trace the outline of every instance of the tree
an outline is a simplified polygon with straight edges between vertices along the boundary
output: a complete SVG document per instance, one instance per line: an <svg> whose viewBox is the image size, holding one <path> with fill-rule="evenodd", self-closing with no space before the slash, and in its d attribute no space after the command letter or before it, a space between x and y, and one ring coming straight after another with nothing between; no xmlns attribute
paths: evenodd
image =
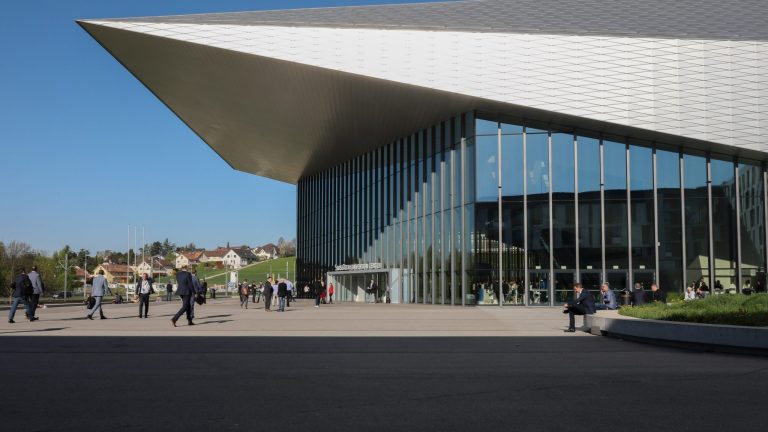
<svg viewBox="0 0 768 432"><path fill-rule="evenodd" d="M163 241L161 251L161 253L159 254L167 256L168 254L176 249L176 245L170 242L168 238L167 238Z"/></svg>
<svg viewBox="0 0 768 432"><path fill-rule="evenodd" d="M152 256L163 255L163 245L159 241L155 241L150 245L149 250L149 254Z"/></svg>
<svg viewBox="0 0 768 432"><path fill-rule="evenodd" d="M282 236L278 240L278 252L280 257L285 257L294 256L296 251L296 245L295 247L296 240L294 239L290 241L286 241Z"/></svg>

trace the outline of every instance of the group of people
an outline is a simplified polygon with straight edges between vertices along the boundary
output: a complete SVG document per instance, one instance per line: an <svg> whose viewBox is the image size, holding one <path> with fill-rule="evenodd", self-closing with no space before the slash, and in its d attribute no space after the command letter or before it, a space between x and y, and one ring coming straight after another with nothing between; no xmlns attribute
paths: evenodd
<svg viewBox="0 0 768 432"><path fill-rule="evenodd" d="M614 310L618 309L618 303L615 292L610 289L610 285L606 282L601 285L600 292L600 301L596 302L594 297L590 291L583 289L581 283L573 283L573 296L572 300L564 304L564 308L563 313L569 315L569 325L565 332L575 332L575 315L586 315L593 314L598 310ZM634 286L633 290L629 294L629 304L632 306L638 306L653 302L657 302L666 303L666 293L659 288L658 284L654 282L650 286L651 292L644 291L642 284L638 282Z"/></svg>
<svg viewBox="0 0 768 432"><path fill-rule="evenodd" d="M17 274L14 278L10 286L12 299L8 317L8 323L14 323L15 314L20 303L24 305L26 318L31 322L35 321L39 318L35 317L40 297L45 291L45 286L36 266L32 266L32 270L28 275L24 267L17 268Z"/></svg>
<svg viewBox="0 0 768 432"><path fill-rule="evenodd" d="M290 302L296 300L294 286L292 282L286 279L276 279L270 276L267 280L259 284L251 283L250 285L246 279L239 285L240 303L240 307L248 309L249 298L252 303L259 303L263 297L266 311L271 311L273 307L277 307L277 312L285 312L285 308L290 306Z"/></svg>

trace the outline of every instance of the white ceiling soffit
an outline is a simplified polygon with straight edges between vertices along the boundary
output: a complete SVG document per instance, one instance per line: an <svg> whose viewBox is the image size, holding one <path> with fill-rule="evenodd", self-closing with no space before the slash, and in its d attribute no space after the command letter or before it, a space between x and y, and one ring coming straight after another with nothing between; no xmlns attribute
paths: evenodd
<svg viewBox="0 0 768 432"><path fill-rule="evenodd" d="M756 41L733 41L557 35L405 30L395 30L125 22L93 22L100 25L338 71L606 122L760 151L768 151L768 43Z"/></svg>

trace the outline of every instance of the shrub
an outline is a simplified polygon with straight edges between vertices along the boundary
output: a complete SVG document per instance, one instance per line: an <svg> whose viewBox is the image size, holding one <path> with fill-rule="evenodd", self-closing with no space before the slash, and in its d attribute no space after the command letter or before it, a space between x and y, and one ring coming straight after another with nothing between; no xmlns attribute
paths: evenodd
<svg viewBox="0 0 768 432"><path fill-rule="evenodd" d="M734 295L712 295L706 298L685 302L679 302L667 304L655 303L633 308L623 308L618 312L622 315L640 318L700 323L738 325L747 326L768 326L768 294L756 294L748 296L740 294Z"/></svg>

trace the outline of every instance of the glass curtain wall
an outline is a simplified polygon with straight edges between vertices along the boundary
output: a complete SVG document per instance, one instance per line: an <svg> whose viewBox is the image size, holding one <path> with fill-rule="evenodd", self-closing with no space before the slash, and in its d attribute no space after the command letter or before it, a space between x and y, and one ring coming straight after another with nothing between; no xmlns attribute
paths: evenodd
<svg viewBox="0 0 768 432"><path fill-rule="evenodd" d="M536 129L511 122L477 119L470 112L434 125L298 181L297 284L301 286L324 276L341 264L374 264L386 272L382 300L391 302L464 305L552 305L565 303L576 280L595 292L603 280L614 290L626 289L633 282L659 282L663 290L682 293L685 284L705 285L715 294L766 291L766 168L764 164L632 141L619 142L569 131Z"/></svg>
<svg viewBox="0 0 768 432"><path fill-rule="evenodd" d="M764 206L765 198L763 171L761 167L756 165L741 163L738 168L739 192L739 225L741 245L740 263L741 273L741 291L748 294L755 292L765 292L766 282L765 266L766 256L765 210Z"/></svg>
<svg viewBox="0 0 768 432"><path fill-rule="evenodd" d="M708 177L707 160L703 157L685 154L683 159L684 185L684 203L686 280L688 284L692 284L697 287L703 285L708 287L712 286L709 276L710 253L709 240L709 224Z"/></svg>
<svg viewBox="0 0 768 432"><path fill-rule="evenodd" d="M552 250L554 294L554 304L563 304L568 300L573 284L576 280L576 239L575 174L575 140L572 134L553 133L551 137L552 171Z"/></svg>
<svg viewBox="0 0 768 432"><path fill-rule="evenodd" d="M658 253L658 281L662 290L676 291L684 286L683 259L682 243L683 239L682 225L683 223L681 201L681 158L679 153L660 150L656 150L657 201L658 205L658 236L659 240Z"/></svg>

